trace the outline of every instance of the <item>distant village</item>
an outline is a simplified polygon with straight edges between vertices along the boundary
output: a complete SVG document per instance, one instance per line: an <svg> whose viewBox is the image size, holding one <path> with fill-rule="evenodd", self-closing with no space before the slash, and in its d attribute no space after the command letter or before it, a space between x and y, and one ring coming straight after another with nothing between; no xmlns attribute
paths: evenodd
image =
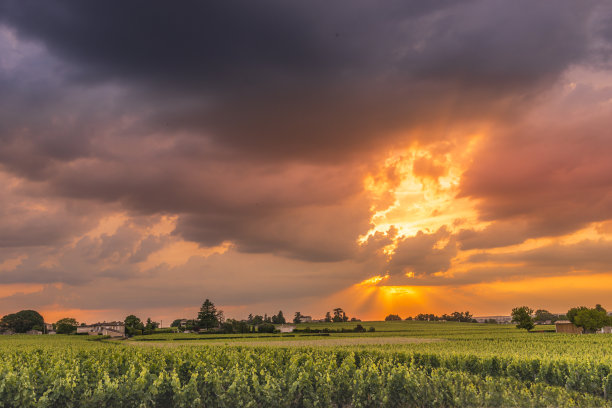
<svg viewBox="0 0 612 408"><path fill-rule="evenodd" d="M44 335L63 334L97 336L104 336L110 338L121 338L158 333L199 333L204 334L227 333L286 333L303 331L308 332L346 332L375 331L374 326L367 329L360 324L351 329L345 327L335 328L324 324L322 328L297 328L299 323L325 323L362 322L357 317L349 318L342 308L337 308L318 319L296 312L291 323L287 322L282 311L272 316L250 314L246 320L224 319L223 311L217 309L210 300L206 299L195 319L175 319L168 328L162 328L160 323L155 322L148 318L144 323L135 315L128 315L124 321L99 322L93 324L79 323L73 318L64 318L55 323L47 323L39 313L33 310L25 310L4 316L0 321L0 334L6 335L17 334ZM488 316L474 317L468 312L454 312L449 315L421 314L403 319L398 314L390 314L385 317L385 321L402 321L455 322L497 324L514 324L529 331L539 325L555 325L554 332L576 334L597 333L612 334L612 312L608 312L599 305L594 308L580 307L573 308L564 314L555 314L543 309L533 310L525 306L513 309L510 316Z"/></svg>

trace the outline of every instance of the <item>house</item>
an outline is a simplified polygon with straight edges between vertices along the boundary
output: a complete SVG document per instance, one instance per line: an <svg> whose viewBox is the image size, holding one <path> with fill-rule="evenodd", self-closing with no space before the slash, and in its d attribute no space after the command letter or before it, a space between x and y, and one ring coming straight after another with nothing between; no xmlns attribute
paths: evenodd
<svg viewBox="0 0 612 408"><path fill-rule="evenodd" d="M604 326L604 327L600 329L597 333L606 334L612 334L612 326Z"/></svg>
<svg viewBox="0 0 612 408"><path fill-rule="evenodd" d="M568 320L561 320L556 322L555 321L556 331L558 333L583 334L583 330L582 328L575 325L571 322Z"/></svg>
<svg viewBox="0 0 612 408"><path fill-rule="evenodd" d="M313 321L312 316L301 316L301 320L299 320L303 323L311 323Z"/></svg>
<svg viewBox="0 0 612 408"><path fill-rule="evenodd" d="M101 323L96 323L91 325L81 326L77 326L77 334L100 335L107 335L111 337L125 337L125 326L123 322L105 322Z"/></svg>
<svg viewBox="0 0 612 408"><path fill-rule="evenodd" d="M288 325L284 324L279 326L279 329L281 333L290 333L294 331L295 327L294 325Z"/></svg>
<svg viewBox="0 0 612 408"><path fill-rule="evenodd" d="M56 332L53 326L53 324L49 323L44 323L44 333L47 334L56 334Z"/></svg>

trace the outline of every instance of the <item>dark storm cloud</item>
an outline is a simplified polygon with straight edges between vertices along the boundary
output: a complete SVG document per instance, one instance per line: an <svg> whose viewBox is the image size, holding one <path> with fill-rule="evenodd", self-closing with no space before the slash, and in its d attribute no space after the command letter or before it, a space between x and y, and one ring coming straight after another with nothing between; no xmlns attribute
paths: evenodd
<svg viewBox="0 0 612 408"><path fill-rule="evenodd" d="M106 2L58 1L4 1L0 6L0 22L13 31L24 54L11 69L0 70L0 81L9 90L1 95L0 162L4 169L44 184L47 194L106 203L117 202L136 213L180 213L176 233L208 246L231 240L246 252L271 252L290 257L320 261L343 260L357 255L356 238L369 229L371 203L360 193L363 177L376 154L395 144L406 145L445 137L449 128L509 118L526 109L539 91L553 82L569 66L591 57L591 41L600 33L591 26L597 3L467 2L371 2L189 2L170 5L160 1L137 1L116 5ZM323 170L302 167L324 163Z"/></svg>
<svg viewBox="0 0 612 408"><path fill-rule="evenodd" d="M151 103L153 111L148 119L151 126L188 129L205 134L218 144L259 155L333 158L351 151L365 151L397 131L433 120L459 122L489 114L504 115L508 109L507 98L523 97L539 85L549 83L570 64L580 60L588 49L589 29L587 25L592 3L534 4L530 2L490 2L405 4L401 2L289 3L280 1L248 2L189 2L170 6L163 2L131 2L118 6L105 2L86 3L77 1L33 2L4 2L0 14L5 23L16 28L20 36L42 42L54 56L71 64L68 77L72 82L119 84L141 94L139 103Z"/></svg>

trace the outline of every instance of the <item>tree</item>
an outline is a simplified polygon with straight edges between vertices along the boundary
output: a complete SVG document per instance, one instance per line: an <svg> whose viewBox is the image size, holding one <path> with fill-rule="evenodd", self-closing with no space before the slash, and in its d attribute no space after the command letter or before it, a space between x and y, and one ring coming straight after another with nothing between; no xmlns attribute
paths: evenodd
<svg viewBox="0 0 612 408"><path fill-rule="evenodd" d="M134 315L129 315L125 318L124 322L126 333L131 336L138 334L142 334L142 330L144 330L144 325L138 317Z"/></svg>
<svg viewBox="0 0 612 408"><path fill-rule="evenodd" d="M220 321L220 312L216 308L214 304L208 299L206 299L203 304L198 314L198 318L199 326L207 330L212 328L219 327Z"/></svg>
<svg viewBox="0 0 612 408"><path fill-rule="evenodd" d="M183 319L176 319L171 323L170 327L181 327L181 323Z"/></svg>
<svg viewBox="0 0 612 408"><path fill-rule="evenodd" d="M554 321L556 317L551 313L547 310L542 309L538 309L535 313L534 320L535 322L539 322Z"/></svg>
<svg viewBox="0 0 612 408"><path fill-rule="evenodd" d="M334 310L333 308L334 315L332 321L335 322L342 322L343 320L343 318L344 312L342 308L335 308Z"/></svg>
<svg viewBox="0 0 612 408"><path fill-rule="evenodd" d="M65 318L58 320L55 324L55 329L58 335L59 334L70 334L76 331L78 324L77 320L73 318Z"/></svg>
<svg viewBox="0 0 612 408"><path fill-rule="evenodd" d="M272 323L277 324L285 324L286 322L282 310L280 310L276 316L275 314L272 318Z"/></svg>
<svg viewBox="0 0 612 408"><path fill-rule="evenodd" d="M592 309L581 310L575 315L574 320L575 325L583 328L586 333L593 333L600 329L608 324L610 319L608 317L605 310L597 310L597 308Z"/></svg>
<svg viewBox="0 0 612 408"><path fill-rule="evenodd" d="M293 322L297 324L300 323L303 316L300 311L296 312L294 317Z"/></svg>
<svg viewBox="0 0 612 408"><path fill-rule="evenodd" d="M400 316L396 314L389 314L389 315L385 317L385 321L400 321L402 320Z"/></svg>
<svg viewBox="0 0 612 408"><path fill-rule="evenodd" d="M148 332L152 332L159 327L159 323L157 322L152 321L151 318L147 318L146 324L144 329Z"/></svg>
<svg viewBox="0 0 612 408"><path fill-rule="evenodd" d="M259 325L263 323L264 323L264 317L263 317L260 315L255 315L252 319L251 324L255 325Z"/></svg>
<svg viewBox="0 0 612 408"><path fill-rule="evenodd" d="M589 310L589 308L585 306L581 306L579 307L575 307L570 309L567 313L567 317L569 321L575 324L576 324L575 319L576 316L579 312Z"/></svg>
<svg viewBox="0 0 612 408"><path fill-rule="evenodd" d="M25 333L31 330L43 330L44 324L44 319L39 313L33 310L23 310L13 314L6 315L0 320L0 324L3 328L12 330L17 333Z"/></svg>
<svg viewBox="0 0 612 408"><path fill-rule="evenodd" d="M512 322L517 323L516 327L520 329L522 328L528 331L532 330L535 326L532 318L533 310L527 306L518 307L513 309L511 314L512 318Z"/></svg>
<svg viewBox="0 0 612 408"><path fill-rule="evenodd" d="M332 318L330 312L328 311L325 316L325 322L332 322Z"/></svg>
<svg viewBox="0 0 612 408"><path fill-rule="evenodd" d="M221 322L220 328L221 332L228 334L232 334L234 331L234 326L232 322L232 321L229 320L222 323Z"/></svg>

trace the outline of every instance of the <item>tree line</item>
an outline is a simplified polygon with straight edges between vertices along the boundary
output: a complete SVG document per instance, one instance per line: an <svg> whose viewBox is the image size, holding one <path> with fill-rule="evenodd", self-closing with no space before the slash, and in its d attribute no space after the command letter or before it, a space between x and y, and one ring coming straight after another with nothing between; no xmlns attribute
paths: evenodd
<svg viewBox="0 0 612 408"><path fill-rule="evenodd" d="M237 333L273 333L276 329L275 325L286 324L287 320L282 310L273 315L267 315L249 314L247 320L225 319L223 311L218 309L210 299L206 299L200 308L196 318L188 319L175 319L170 325L172 329L168 329L168 331L174 330L179 331L202 331L210 333L222 333L226 334ZM131 335L144 334L148 334L153 331L160 332L156 327L145 326L136 316L130 314L125 320L126 334ZM354 317L350 319L342 308L334 308L333 313L327 312L324 322L346 322L351 321L356 322L361 321ZM302 323L305 317L299 310L293 317L293 323Z"/></svg>
<svg viewBox="0 0 612 408"><path fill-rule="evenodd" d="M410 316L405 319L407 321L449 321L464 322L475 323L477 322L469 311L464 312L454 312L450 314L444 314L440 316L433 314L419 314L413 317ZM390 314L385 317L385 321L399 321L403 320L399 315L395 314Z"/></svg>

